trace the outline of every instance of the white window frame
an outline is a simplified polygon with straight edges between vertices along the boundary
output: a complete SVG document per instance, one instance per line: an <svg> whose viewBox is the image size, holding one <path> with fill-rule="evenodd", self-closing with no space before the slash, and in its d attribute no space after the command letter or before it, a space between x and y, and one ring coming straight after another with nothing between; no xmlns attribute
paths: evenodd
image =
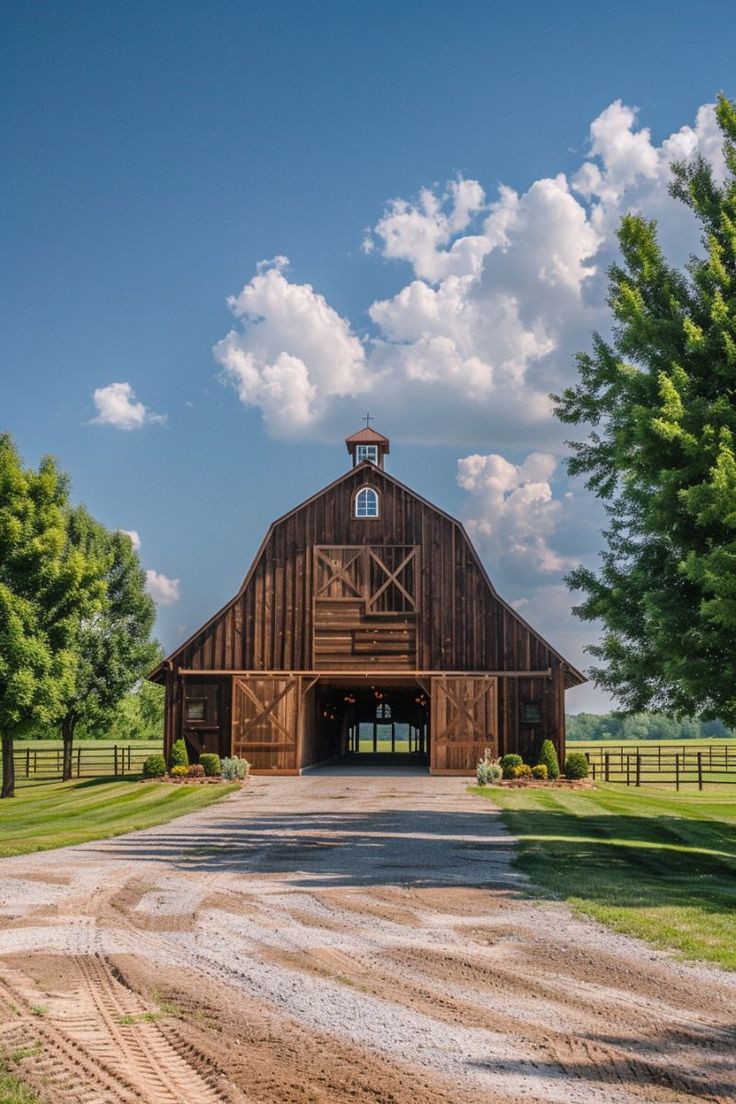
<svg viewBox="0 0 736 1104"><path fill-rule="evenodd" d="M369 461L375 464L378 464L378 446L375 444L358 444L356 447L356 462L360 462Z"/></svg>
<svg viewBox="0 0 736 1104"><path fill-rule="evenodd" d="M374 519L380 517L380 497L378 491L372 487L364 486L357 491L354 502L354 517L358 519ZM367 505L371 501L375 507L375 512L368 512ZM361 509L361 503L366 502L366 507L365 511Z"/></svg>

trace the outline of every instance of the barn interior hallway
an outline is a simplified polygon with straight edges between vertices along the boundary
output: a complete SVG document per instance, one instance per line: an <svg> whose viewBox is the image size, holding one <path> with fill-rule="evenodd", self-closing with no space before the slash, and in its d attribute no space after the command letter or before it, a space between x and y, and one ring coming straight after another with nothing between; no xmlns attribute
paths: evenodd
<svg viewBox="0 0 736 1104"><path fill-rule="evenodd" d="M318 723L325 737L325 745L331 744L339 753L324 766L353 773L399 771L426 773L429 767L430 697L416 680L404 680L357 686L349 680L336 679L320 683L317 698Z"/></svg>

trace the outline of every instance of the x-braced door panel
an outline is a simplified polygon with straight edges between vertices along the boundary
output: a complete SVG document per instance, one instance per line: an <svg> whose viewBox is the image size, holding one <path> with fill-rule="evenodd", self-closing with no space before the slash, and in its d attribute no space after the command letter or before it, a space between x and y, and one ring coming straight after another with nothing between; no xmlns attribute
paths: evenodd
<svg viewBox="0 0 736 1104"><path fill-rule="evenodd" d="M297 676L249 676L233 678L233 754L247 759L255 770L294 770L297 766L297 744L300 715L301 681Z"/></svg>
<svg viewBox="0 0 736 1104"><path fill-rule="evenodd" d="M436 772L471 773L487 747L495 757L497 746L497 679L490 676L436 676L431 679L431 769Z"/></svg>

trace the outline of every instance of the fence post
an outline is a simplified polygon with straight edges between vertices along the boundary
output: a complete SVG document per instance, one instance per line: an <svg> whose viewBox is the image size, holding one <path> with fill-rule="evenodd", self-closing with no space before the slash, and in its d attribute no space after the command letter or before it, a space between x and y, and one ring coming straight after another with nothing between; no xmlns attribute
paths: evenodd
<svg viewBox="0 0 736 1104"><path fill-rule="evenodd" d="M675 772L676 790L679 791L680 787L680 775L679 770L680 760L679 753L675 753Z"/></svg>
<svg viewBox="0 0 736 1104"><path fill-rule="evenodd" d="M77 746L77 777L80 778L81 776L81 767L82 751L81 746Z"/></svg>
<svg viewBox="0 0 736 1104"><path fill-rule="evenodd" d="M626 758L626 783L627 787L630 786L630 755L627 751Z"/></svg>
<svg viewBox="0 0 736 1104"><path fill-rule="evenodd" d="M114 753L114 776L118 776L118 751L117 744L115 744L113 749Z"/></svg>
<svg viewBox="0 0 736 1104"><path fill-rule="evenodd" d="M27 779L30 775L30 750L31 749L27 748L25 758L26 762L25 767L25 775Z"/></svg>
<svg viewBox="0 0 736 1104"><path fill-rule="evenodd" d="M702 791L703 787L703 780L702 757L702 752L698 750L697 755L698 781L699 790Z"/></svg>
<svg viewBox="0 0 736 1104"><path fill-rule="evenodd" d="M636 757L636 787L640 787L641 783L641 755L637 750Z"/></svg>
<svg viewBox="0 0 736 1104"><path fill-rule="evenodd" d="M606 782L610 782L610 753L605 751L604 756L604 778Z"/></svg>

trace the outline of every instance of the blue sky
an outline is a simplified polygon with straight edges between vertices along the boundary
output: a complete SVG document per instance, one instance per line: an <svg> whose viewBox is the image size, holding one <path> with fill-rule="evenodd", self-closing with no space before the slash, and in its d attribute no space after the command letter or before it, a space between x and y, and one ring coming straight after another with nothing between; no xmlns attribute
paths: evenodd
<svg viewBox="0 0 736 1104"><path fill-rule="evenodd" d="M159 636L170 648L235 591L270 521L346 468L343 437L357 428L367 407L392 440L391 471L466 521L500 590L578 664L591 630L574 622L561 575L578 559L594 562L600 519L595 504L563 475L564 433L549 415L545 394L572 379L572 355L597 327L605 332L604 269L615 254L615 223L631 205L657 216L669 251L680 259L697 244L692 226L666 196L666 165L673 155L700 150L717 162L717 143L707 107L720 89L734 96L732 6L624 2L616 5L326 3L4 3L0 17L0 71L3 235L0 423L12 433L28 463L51 451L72 475L74 494L108 525L135 531L159 601ZM570 709L605 708L606 700L589 686L569 695Z"/></svg>

